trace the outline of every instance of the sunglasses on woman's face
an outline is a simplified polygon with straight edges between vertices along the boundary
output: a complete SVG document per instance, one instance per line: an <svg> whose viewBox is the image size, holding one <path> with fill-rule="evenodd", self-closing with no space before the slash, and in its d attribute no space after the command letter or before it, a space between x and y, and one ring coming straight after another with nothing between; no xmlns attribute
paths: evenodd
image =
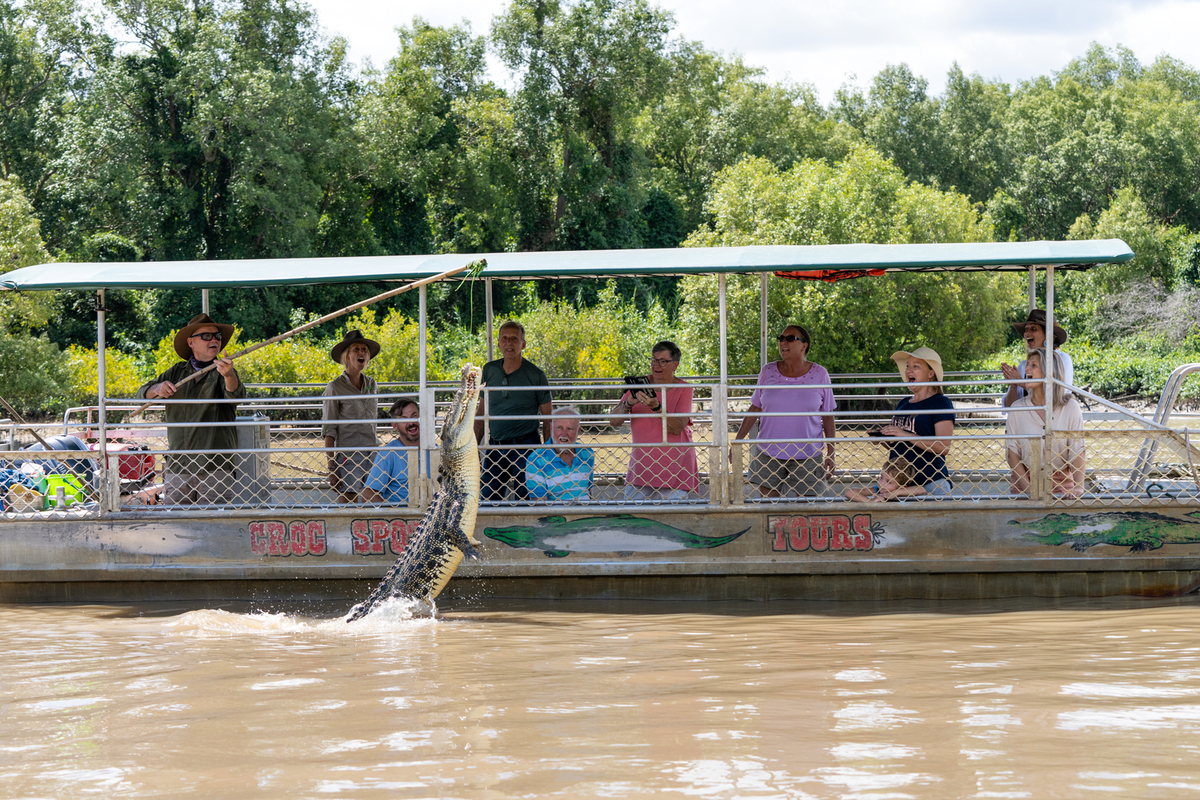
<svg viewBox="0 0 1200 800"><path fill-rule="evenodd" d="M788 343L799 341L803 342L802 337L788 334L780 335L776 338L780 342L790 342Z"/></svg>

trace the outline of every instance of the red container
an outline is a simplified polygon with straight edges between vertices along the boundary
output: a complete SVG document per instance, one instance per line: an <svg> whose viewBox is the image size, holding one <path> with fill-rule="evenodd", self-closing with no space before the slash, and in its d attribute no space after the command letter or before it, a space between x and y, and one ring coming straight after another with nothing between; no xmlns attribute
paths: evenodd
<svg viewBox="0 0 1200 800"><path fill-rule="evenodd" d="M144 445L137 445L119 442L110 442L106 450L110 453L122 453L118 458L119 475L122 480L135 481L141 481L153 476L155 468L154 456L148 453L149 448ZM99 443L89 444L89 449L99 451Z"/></svg>

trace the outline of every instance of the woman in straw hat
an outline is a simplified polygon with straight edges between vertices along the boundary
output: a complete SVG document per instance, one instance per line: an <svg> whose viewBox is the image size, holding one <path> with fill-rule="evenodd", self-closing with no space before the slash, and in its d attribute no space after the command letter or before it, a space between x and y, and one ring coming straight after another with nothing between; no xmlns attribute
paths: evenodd
<svg viewBox="0 0 1200 800"><path fill-rule="evenodd" d="M377 384L374 378L364 374L364 370L381 349L379 343L363 336L360 330L354 329L346 332L342 340L330 350L331 360L343 366L343 373L324 389L323 417L325 421L322 432L328 455L328 473L330 486L338 493L338 503L351 503L360 500L365 479L372 463L373 451L348 448L378 448L375 420L378 416ZM341 452L334 448L347 448Z"/></svg>
<svg viewBox="0 0 1200 800"><path fill-rule="evenodd" d="M943 381L942 360L936 351L923 346L911 352L899 351L891 356L914 394L900 401L889 425L879 429L889 450L889 460L903 458L911 464L916 476L914 485L923 487L926 494L934 497L948 495L952 488L946 464L946 455L949 449L954 426L954 406L938 385L922 385Z"/></svg>

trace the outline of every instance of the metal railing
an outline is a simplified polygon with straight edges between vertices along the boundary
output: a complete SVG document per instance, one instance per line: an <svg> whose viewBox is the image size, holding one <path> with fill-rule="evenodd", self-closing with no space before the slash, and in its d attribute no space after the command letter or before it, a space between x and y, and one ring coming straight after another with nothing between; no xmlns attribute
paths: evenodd
<svg viewBox="0 0 1200 800"><path fill-rule="evenodd" d="M507 459L512 479L501 493L491 492L482 505L499 513L584 512L643 507L683 510L703 508L749 509L786 504L871 501L863 495L877 492L890 450L869 432L892 419L891 403L910 392L891 375L834 376L831 387L838 405L835 436L797 439L733 438L748 408L753 376L731 377L725 403L719 382L688 378L693 397L692 411L642 411L611 426L614 406L627 388L622 381L556 382L554 406L577 405L580 425L576 448L490 442L486 435L479 450L485 462ZM65 454L0 451L8 469L20 470L24 462L84 460L92 465L89 478L62 486L69 497L61 505L42 491L41 508L20 489L9 503L13 483L4 485L5 519L44 514L91 516L220 508L253 511L391 509L402 515L419 515L437 488L439 447L436 426L429 424L451 401L456 384L429 385L423 395L393 390L377 396L381 410L399 396L421 400L422 434L416 447L394 447L388 419L345 420L375 428L380 446L324 447L320 396L251 397L238 402L235 422L207 424L235 429L238 447L219 451L185 451L168 447L171 429L201 425L165 422L162 403L139 417L130 416L138 401L117 398L106 401L107 464L97 451ZM1006 432L1007 413L990 387L1005 383L993 373L949 373L942 386L955 403L955 428L944 460L950 488L941 494L916 493L904 499L905 508L932 502L989 502L1108 506L1200 502L1193 447L1188 430L1173 430L1076 388L1077 395L1102 409L1085 419L1083 430L1024 437ZM328 458L360 455L367 471L390 452L402 463L402 475L388 474L405 492L381 492L378 500L341 502L328 477ZM220 490L189 506L171 502L172 464L190 459L195 476L212 475L218 461L228 470ZM100 421L97 407L78 407L63 417L63 433L97 446ZM531 500L525 496L530 456L552 480L575 489ZM790 443L814 449L821 464L790 464L761 453L765 445ZM1084 455L1079 485L1063 490L1063 453ZM1013 488L1013 452L1029 473L1028 487ZM664 436L670 420L690 419L687 437ZM832 473L824 474L825 448L831 443L835 450ZM11 441L27 439L20 425L6 425ZM525 415L540 431L547 418ZM484 413L479 420L490 430L495 418ZM274 387L294 395L297 386ZM822 411L789 414L822 416Z"/></svg>

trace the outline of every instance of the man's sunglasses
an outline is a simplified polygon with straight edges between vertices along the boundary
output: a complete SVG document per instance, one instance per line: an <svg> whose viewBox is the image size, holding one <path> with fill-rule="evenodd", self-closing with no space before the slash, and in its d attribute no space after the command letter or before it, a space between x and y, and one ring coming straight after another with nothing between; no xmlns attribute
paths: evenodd
<svg viewBox="0 0 1200 800"><path fill-rule="evenodd" d="M802 337L788 334L780 335L777 337L777 341L782 342L789 342L804 341Z"/></svg>
<svg viewBox="0 0 1200 800"><path fill-rule="evenodd" d="M193 338L198 338L206 342L214 340L221 341L223 337L219 332L205 332L193 334Z"/></svg>

